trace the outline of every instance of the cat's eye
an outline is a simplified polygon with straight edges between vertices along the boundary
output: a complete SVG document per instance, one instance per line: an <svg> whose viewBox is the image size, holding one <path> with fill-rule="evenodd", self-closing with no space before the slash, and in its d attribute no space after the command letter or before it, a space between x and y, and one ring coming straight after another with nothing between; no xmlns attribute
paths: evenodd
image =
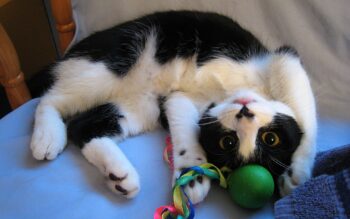
<svg viewBox="0 0 350 219"><path fill-rule="evenodd" d="M231 149L235 146L237 142L237 138L233 137L235 136L228 135L223 137L222 137L219 142L219 145L222 150L227 150Z"/></svg>
<svg viewBox="0 0 350 219"><path fill-rule="evenodd" d="M263 143L271 147L275 147L276 146L280 143L280 139L278 135L274 132L264 132L261 137L262 137L262 139Z"/></svg>

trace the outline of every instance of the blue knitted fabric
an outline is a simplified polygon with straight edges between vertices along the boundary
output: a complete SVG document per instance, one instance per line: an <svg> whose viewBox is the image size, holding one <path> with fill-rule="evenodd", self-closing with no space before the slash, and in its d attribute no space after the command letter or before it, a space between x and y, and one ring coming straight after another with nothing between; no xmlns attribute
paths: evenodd
<svg viewBox="0 0 350 219"><path fill-rule="evenodd" d="M315 218L319 219L324 218L350 218L350 145L348 145L329 151L317 154L314 171L313 172L314 177L293 191L293 193L281 199L275 203L275 218Z"/></svg>

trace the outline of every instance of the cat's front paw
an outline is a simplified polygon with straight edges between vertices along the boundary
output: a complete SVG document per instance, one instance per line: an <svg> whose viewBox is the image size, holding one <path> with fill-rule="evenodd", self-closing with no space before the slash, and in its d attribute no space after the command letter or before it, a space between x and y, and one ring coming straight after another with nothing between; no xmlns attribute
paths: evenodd
<svg viewBox="0 0 350 219"><path fill-rule="evenodd" d="M280 194L282 197L287 195L289 194L296 188L301 184L305 182L310 178L310 174L304 170L297 170L296 168L290 167L279 177L278 182L279 190Z"/></svg>
<svg viewBox="0 0 350 219"><path fill-rule="evenodd" d="M204 200L208 193L211 185L211 182L209 178L205 176L199 175L194 179L189 182L184 188L184 191L187 195L193 204L196 204ZM173 182L174 186L176 184L176 180L180 175L181 171L179 170L174 172L173 178Z"/></svg>
<svg viewBox="0 0 350 219"><path fill-rule="evenodd" d="M66 131L65 124L59 119L51 118L46 121L42 120L36 123L32 137L30 147L32 151L33 157L37 159L37 160L41 160L46 159L51 160L57 157L58 154L62 152L67 142Z"/></svg>
<svg viewBox="0 0 350 219"><path fill-rule="evenodd" d="M174 155L174 165L173 184L174 186L177 179L180 175L183 169L190 167L197 166L207 162L203 152L201 150L195 151L188 150L188 151L183 150ZM184 190L193 204L196 204L204 200L208 193L210 188L211 183L209 177L199 175L194 179L192 180L185 186Z"/></svg>
<svg viewBox="0 0 350 219"><path fill-rule="evenodd" d="M173 154L174 169L172 182L174 186L177 179L179 178L182 171L187 168L200 165L207 162L207 160L204 152L200 145L195 145L191 146L183 147L177 146L179 147L174 147ZM196 204L204 200L208 193L210 188L210 179L205 176L198 176L189 182L184 188L185 193L186 193L193 204Z"/></svg>

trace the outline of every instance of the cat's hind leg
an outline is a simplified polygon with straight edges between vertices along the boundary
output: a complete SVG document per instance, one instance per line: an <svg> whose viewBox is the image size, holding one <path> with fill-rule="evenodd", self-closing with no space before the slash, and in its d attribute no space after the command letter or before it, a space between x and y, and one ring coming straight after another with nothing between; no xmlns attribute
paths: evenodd
<svg viewBox="0 0 350 219"><path fill-rule="evenodd" d="M120 194L128 198L132 198L139 192L140 188L139 176L136 170L120 149L112 139L108 137L103 137L99 138L94 138L83 146L82 151L85 158L91 163L98 168L101 173L105 176L107 184L111 191L117 194Z"/></svg>
<svg viewBox="0 0 350 219"><path fill-rule="evenodd" d="M120 102L124 103L118 106L112 102L100 105L90 109L77 115L67 122L68 137L74 144L80 147L85 158L91 163L98 168L101 173L105 176L108 187L115 193L120 194L128 198L132 198L139 192L140 188L139 177L137 171L117 145L117 143L126 137L138 134L142 132L154 129L157 124L157 120L159 112L155 99L134 98L128 97L126 103L125 100Z"/></svg>
<svg viewBox="0 0 350 219"><path fill-rule="evenodd" d="M127 134L127 129L124 124L128 119L120 111L117 106L111 103L107 103L95 107L77 115L69 121L67 122L69 139L76 145L80 147L85 158L91 163L98 168L101 173L106 177L108 187L114 192L122 195L128 198L134 197L140 189L139 176L135 169L117 145L112 139L120 140Z"/></svg>

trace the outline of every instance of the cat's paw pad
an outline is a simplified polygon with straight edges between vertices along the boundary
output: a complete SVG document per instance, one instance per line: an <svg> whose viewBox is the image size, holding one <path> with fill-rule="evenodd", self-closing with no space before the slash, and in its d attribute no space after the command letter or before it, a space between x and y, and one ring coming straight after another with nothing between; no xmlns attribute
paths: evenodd
<svg viewBox="0 0 350 219"><path fill-rule="evenodd" d="M196 203L202 202L207 195L209 191L210 187L210 180L208 177L204 176L197 176L196 179L190 181L189 184L185 186L184 190L187 195L193 204L198 204Z"/></svg>
<svg viewBox="0 0 350 219"><path fill-rule="evenodd" d="M184 192L186 193L193 204L196 204L204 200L208 193L211 185L211 182L209 178L205 176L199 175L194 179L189 182L184 188ZM176 181L180 175L182 171L180 170L176 170L178 171L174 171L173 178L173 186L176 185Z"/></svg>
<svg viewBox="0 0 350 219"><path fill-rule="evenodd" d="M279 177L278 182L278 183L280 194L282 197L287 195L289 194L297 187L301 184L305 182L308 178L308 174L307 174L302 171L297 171L292 169L294 168L290 168L287 170Z"/></svg>
<svg viewBox="0 0 350 219"><path fill-rule="evenodd" d="M140 186L139 179L137 173L124 173L120 175L118 175L114 173L109 173L107 177L107 184L110 189L115 193L121 195L122 195L127 198L131 198L135 197L140 190Z"/></svg>
<svg viewBox="0 0 350 219"><path fill-rule="evenodd" d="M55 159L59 153L61 153L65 146L67 142L66 131L64 123L61 121L50 124L45 123L36 126L33 133L30 146L32 151L33 156L38 160L48 159L49 160Z"/></svg>

